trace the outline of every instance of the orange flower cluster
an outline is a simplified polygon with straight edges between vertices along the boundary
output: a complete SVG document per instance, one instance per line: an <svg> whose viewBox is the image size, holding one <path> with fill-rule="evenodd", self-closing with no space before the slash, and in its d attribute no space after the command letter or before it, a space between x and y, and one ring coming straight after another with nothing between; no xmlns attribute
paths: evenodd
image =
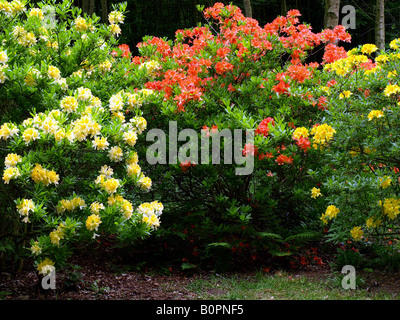
<svg viewBox="0 0 400 320"><path fill-rule="evenodd" d="M219 77L225 77L229 74L238 84L246 77L251 77L251 73L242 70L240 63L259 61L267 52L277 48L284 48L291 58L291 64L286 71L276 74L277 84L271 89L279 94L289 94L291 82L297 82L302 83L312 77L313 70L317 67L319 63L314 63L307 65L302 64L302 59L306 57L307 51L319 45L326 44L324 63L329 63L345 56L346 52L343 48L337 45L338 41L350 41L350 36L342 26L338 26L333 29L324 30L320 33L313 33L310 26L299 23L300 11L291 9L286 15L277 18L263 27L259 26L257 20L245 17L237 6L216 3L203 11L206 19L213 19L218 27L217 36L213 34L210 27L200 27L176 31L176 39L173 45L166 41L157 37L153 37L137 45L143 53L150 46L158 59L162 65L165 61L166 70L162 70L157 73L157 80L145 83L147 88L164 92L164 99L176 102L177 111L186 111L185 107L192 101L201 101L205 91L213 86ZM222 84L231 92L236 90L231 80L229 84ZM136 64L142 63L143 59L135 57L131 60ZM145 62L149 57L142 53Z"/></svg>

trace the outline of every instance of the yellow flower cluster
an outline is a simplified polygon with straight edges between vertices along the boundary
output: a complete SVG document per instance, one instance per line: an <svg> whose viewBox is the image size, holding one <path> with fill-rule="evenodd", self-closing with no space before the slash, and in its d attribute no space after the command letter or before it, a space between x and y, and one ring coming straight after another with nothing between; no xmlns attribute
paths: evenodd
<svg viewBox="0 0 400 320"><path fill-rule="evenodd" d="M86 227L89 231L93 231L93 230L97 231L100 224L101 224L101 220L100 216L96 214L93 214L89 216L86 221Z"/></svg>
<svg viewBox="0 0 400 320"><path fill-rule="evenodd" d="M0 128L0 139L6 140L11 137L15 136L18 134L19 130L14 124L10 123L4 123Z"/></svg>
<svg viewBox="0 0 400 320"><path fill-rule="evenodd" d="M79 32L84 32L88 30L89 26L89 25L85 19L81 17L77 17L74 21L73 26L74 24L74 29Z"/></svg>
<svg viewBox="0 0 400 320"><path fill-rule="evenodd" d="M9 167L4 170L2 179L3 179L5 184L9 184L9 182L11 179L15 179L20 176L21 176L19 169L16 167Z"/></svg>
<svg viewBox="0 0 400 320"><path fill-rule="evenodd" d="M33 245L32 245L30 249L31 249L32 254L38 255L42 252L42 248L39 246L39 242L35 241Z"/></svg>
<svg viewBox="0 0 400 320"><path fill-rule="evenodd" d="M315 199L319 196L322 196L321 192L322 191L318 188L313 187L311 191L311 197Z"/></svg>
<svg viewBox="0 0 400 320"><path fill-rule="evenodd" d="M68 199L64 199L60 200L58 205L57 208L57 212L59 213L63 213L66 211L72 212L73 211L78 208L82 209L86 207L86 204L84 200L80 197L75 197L70 200Z"/></svg>
<svg viewBox="0 0 400 320"><path fill-rule="evenodd" d="M152 60L148 61L147 61L141 64L139 67L140 70L144 69L146 70L148 75L150 76L154 76L156 72L160 69L161 69L161 66L158 61Z"/></svg>
<svg viewBox="0 0 400 320"><path fill-rule="evenodd" d="M311 130L311 134L314 135L313 138L313 147L316 149L332 139L333 138L333 134L337 131L327 124L321 124L323 125L318 125L314 126Z"/></svg>
<svg viewBox="0 0 400 320"><path fill-rule="evenodd" d="M142 221L148 224L151 228L155 229L160 225L160 221L159 218L164 208L162 204L163 203L157 202L159 201L154 201L150 203L146 202L141 204L138 208L138 212L142 217Z"/></svg>
<svg viewBox="0 0 400 320"><path fill-rule="evenodd" d="M112 24L116 24L123 23L124 21L124 15L119 11L113 10L115 11L110 12L108 16L109 23Z"/></svg>
<svg viewBox="0 0 400 320"><path fill-rule="evenodd" d="M26 223L29 223L29 214L32 210L32 213L36 208L34 203L32 199L22 199L17 205L18 212L22 218L23 217L24 217L22 221Z"/></svg>
<svg viewBox="0 0 400 320"><path fill-rule="evenodd" d="M357 241L361 240L361 239L363 235L363 231L360 226L357 226L353 228L350 232L351 235L353 239Z"/></svg>
<svg viewBox="0 0 400 320"><path fill-rule="evenodd" d="M380 110L372 110L368 115L368 120L370 121L374 119L375 118L379 119L380 118L384 117L384 115L382 111Z"/></svg>
<svg viewBox="0 0 400 320"><path fill-rule="evenodd" d="M52 170L48 170L44 168L39 164L36 163L34 168L32 169L31 174L31 178L37 183L42 183L46 186L52 183L53 184L57 185L59 181L59 176L56 172Z"/></svg>
<svg viewBox="0 0 400 320"><path fill-rule="evenodd" d="M396 50L400 49L400 38L398 38L393 40L392 40L389 45L391 49Z"/></svg>
<svg viewBox="0 0 400 320"><path fill-rule="evenodd" d="M364 44L361 48L361 52L365 54L371 54L379 49L378 48L376 45L372 44Z"/></svg>
<svg viewBox="0 0 400 320"><path fill-rule="evenodd" d="M97 202L93 202L90 206L90 210L92 214L96 214L98 215L100 211L100 210L104 210L105 208L103 204L96 201Z"/></svg>
<svg viewBox="0 0 400 320"><path fill-rule="evenodd" d="M334 71L337 75L342 76L344 76L358 67L364 63L368 62L368 57L364 55L359 55L350 53L347 58L339 59L329 64L326 64L324 68L325 70L329 70Z"/></svg>
<svg viewBox="0 0 400 320"><path fill-rule="evenodd" d="M44 15L42 10L38 8L31 8L29 12L28 13L28 17L37 17L39 20L43 20L44 19Z"/></svg>
<svg viewBox="0 0 400 320"><path fill-rule="evenodd" d="M65 233L64 234L65 226L65 225L61 223L58 227L49 234L51 242L55 245L59 246L60 242L60 240L64 239Z"/></svg>
<svg viewBox="0 0 400 320"><path fill-rule="evenodd" d="M123 198L121 195L116 194L111 196L108 199L108 204L112 206L113 205L117 205L120 209L123 215L124 219L129 219L132 217L134 209L132 203L128 200Z"/></svg>
<svg viewBox="0 0 400 320"><path fill-rule="evenodd" d="M383 215L388 217L389 220L391 220L395 219L400 212L400 199L388 198L383 201L379 201L379 204L382 208Z"/></svg>
<svg viewBox="0 0 400 320"><path fill-rule="evenodd" d="M25 143L27 145L31 142L35 140L39 137L39 132L37 129L33 128L28 128L26 129L25 129L22 136Z"/></svg>
<svg viewBox="0 0 400 320"><path fill-rule="evenodd" d="M326 224L328 223L328 219L331 220L335 218L340 211L340 210L333 205L329 205L327 208L325 213L323 214L322 214L321 218L320 218L323 223Z"/></svg>
<svg viewBox="0 0 400 320"><path fill-rule="evenodd" d="M17 43L25 47L31 47L35 44L37 43L37 39L34 33L27 31L24 27L20 26L15 26L12 30L12 35L15 39Z"/></svg>
<svg viewBox="0 0 400 320"><path fill-rule="evenodd" d="M380 185L383 189L385 189L391 185L392 180L389 176L385 176L383 177L379 177Z"/></svg>
<svg viewBox="0 0 400 320"><path fill-rule="evenodd" d="M68 112L66 113L74 112L76 111L78 106L78 102L75 97L71 96L65 96L60 102L60 106L62 110Z"/></svg>
<svg viewBox="0 0 400 320"><path fill-rule="evenodd" d="M61 73L59 69L57 67L53 66L50 65L48 68L48 77L52 79L57 80L61 78Z"/></svg>
<svg viewBox="0 0 400 320"><path fill-rule="evenodd" d="M53 261L48 258L45 258L44 260L39 263L37 269L39 273L40 274L44 275L48 275L49 274L55 270L54 263Z"/></svg>
<svg viewBox="0 0 400 320"><path fill-rule="evenodd" d="M352 94L352 92L348 90L343 91L341 94L340 92L339 99L347 98L351 96Z"/></svg>
<svg viewBox="0 0 400 320"><path fill-rule="evenodd" d="M297 127L293 133L292 137L297 140L301 138L307 138L309 136L309 132L307 128L303 127Z"/></svg>
<svg viewBox="0 0 400 320"><path fill-rule="evenodd" d="M367 228L374 228L378 227L382 224L382 220L380 219L375 218L377 217L370 217L366 220L366 224Z"/></svg>
<svg viewBox="0 0 400 320"><path fill-rule="evenodd" d="M105 137L96 136L92 142L92 147L97 150L104 150L108 148L109 144L109 143Z"/></svg>
<svg viewBox="0 0 400 320"><path fill-rule="evenodd" d="M400 88L399 86L395 84L393 85L394 84L391 84L387 85L384 91L384 95L387 96L392 96L390 95L398 93L400 92Z"/></svg>
<svg viewBox="0 0 400 320"><path fill-rule="evenodd" d="M7 168L12 167L16 167L17 164L22 161L22 157L14 153L11 153L7 155L5 159L5 167Z"/></svg>

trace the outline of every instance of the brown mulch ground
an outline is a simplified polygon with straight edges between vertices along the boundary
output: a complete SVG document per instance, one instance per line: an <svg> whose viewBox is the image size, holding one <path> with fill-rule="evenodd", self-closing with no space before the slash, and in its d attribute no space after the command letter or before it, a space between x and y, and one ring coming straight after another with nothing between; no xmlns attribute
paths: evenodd
<svg viewBox="0 0 400 320"><path fill-rule="evenodd" d="M70 262L78 268L65 270L56 274L56 290L45 290L41 289L39 280L30 263L26 263L26 267L22 272L12 274L7 272L0 273L0 300L194 300L198 299L195 293L189 291L186 285L199 278L206 278L211 274L207 271L195 272L183 272L178 265L161 274L155 265L150 269L136 270L122 261L120 256L110 253L105 258L104 254L94 255L89 253L78 255ZM396 296L400 294L400 273L380 272L362 274L365 280L364 289L373 293L383 292L390 293ZM302 270L292 270L293 275L299 275L321 280L328 279L331 273L327 266Z"/></svg>

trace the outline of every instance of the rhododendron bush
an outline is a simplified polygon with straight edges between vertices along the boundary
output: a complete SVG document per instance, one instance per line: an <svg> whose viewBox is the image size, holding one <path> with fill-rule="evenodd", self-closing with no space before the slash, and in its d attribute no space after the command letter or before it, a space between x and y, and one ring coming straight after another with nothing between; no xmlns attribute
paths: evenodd
<svg viewBox="0 0 400 320"><path fill-rule="evenodd" d="M348 51L342 45L351 41L343 25L317 32L302 22L299 10L292 10L264 26L242 14L238 7L219 3L203 10L206 23L176 32L175 40L146 36L137 46L140 54L133 56L128 45L117 43L124 17L125 4L113 9L106 24L101 24L98 17L84 15L68 1L53 6L50 2L29 8L20 0L0 1L0 119L0 153L4 160L0 200L4 213L0 218L0 250L21 258L27 251L33 258L37 271L43 274L64 266L77 241L82 245L109 235L129 245L152 234L164 240L164 249L177 240L185 258L186 267L193 266L197 258L211 256L227 261L227 254L246 253L255 261L258 254L293 255L304 240L319 239L324 233L330 240L363 246L382 244L385 250L395 248L400 209L398 152L399 98L398 68L400 40L393 41L388 52L380 52L370 43ZM197 142L217 137L219 155L211 154L212 161L190 157L194 149L199 153L204 149L182 138L179 132L195 132ZM234 137L228 133L240 132L239 158L224 151ZM153 140L145 132L150 128L163 132ZM181 145L187 158L173 155ZM245 174L237 174L244 164L251 169ZM166 138L154 148L156 138ZM159 228L163 212L163 228Z"/></svg>
<svg viewBox="0 0 400 320"><path fill-rule="evenodd" d="M104 236L113 235L123 242L131 242L147 236L159 226L163 207L162 203L153 199L144 202L143 195L151 189L152 181L141 168L136 148L137 139L148 127L137 102L133 87L127 85L131 66L125 46L118 47L117 39L124 16L125 4L115 8L109 15L109 24L100 24L97 16L85 16L67 0L58 5L41 4L37 7L26 7L24 1L10 1L0 1L0 87L1 103L5 110L1 115L0 136L0 146L3 165L0 201L2 209L0 228L2 251L13 250L16 257L22 257L29 251L39 274L46 274L53 269L62 268L68 260L75 242L95 241Z"/></svg>
<svg viewBox="0 0 400 320"><path fill-rule="evenodd" d="M321 82L322 64L312 61L313 50L324 50L323 64L330 63L346 56L346 51L340 46L340 42L350 42L350 36L342 26L315 34L309 25L300 23L300 12L292 10L264 26L260 26L256 20L244 16L238 7L217 3L203 12L207 23L191 29L178 30L174 41L147 36L138 45L140 55L133 58L133 62L147 71L147 81L141 84L144 88L161 95L163 100L161 105L149 104L141 106L151 127L161 128L168 132L168 121L176 121L179 129L192 128L212 136L224 130L254 129L254 142L242 145L244 157L255 157L254 170L250 175L239 176L235 174L236 164L207 164L192 162L173 163L168 166L157 166L153 172L158 176L155 190L166 201L171 201L169 219L180 237L202 239L204 245L221 246L233 249L235 240L241 237L258 241L261 248L265 247L264 239L274 239L268 248L276 254L287 254L281 251L280 241L296 233L311 236L318 234L309 230L320 230L319 219L323 204L310 202L311 190L318 187L321 181L307 172L321 167L325 160L326 153L337 131L326 118L328 96Z"/></svg>
<svg viewBox="0 0 400 320"><path fill-rule="evenodd" d="M332 172L330 177L324 181L321 190L321 197L330 204L320 218L324 225L328 226L331 240L346 242L351 246L357 246L363 248L378 245L392 254L398 251L397 239L399 230L398 217L400 212L399 189L399 163L398 159L399 145L399 94L400 90L398 74L400 39L391 41L389 51L379 51L374 44L364 44L349 51L346 57L325 65L324 77L328 82L322 81L328 107L326 118L336 129L335 138L326 154ZM316 170L313 175L318 176L322 170Z"/></svg>

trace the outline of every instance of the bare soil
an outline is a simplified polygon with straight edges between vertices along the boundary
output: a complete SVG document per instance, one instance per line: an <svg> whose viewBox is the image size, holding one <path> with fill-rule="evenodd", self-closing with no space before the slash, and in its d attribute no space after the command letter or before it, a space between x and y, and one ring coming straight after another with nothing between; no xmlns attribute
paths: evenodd
<svg viewBox="0 0 400 320"><path fill-rule="evenodd" d="M194 300L199 299L196 294L186 289L189 283L199 278L206 278L210 276L212 271L201 270L197 269L186 271L181 268L180 264L173 265L166 269L164 265L154 264L148 267L140 267L123 260L124 258L112 252L104 252L96 254L88 252L75 256L71 262L71 267L56 274L56 290L42 290L40 280L28 260L24 269L18 273L4 272L0 274L0 300ZM396 296L400 294L400 273L384 272L370 272L362 275L365 280L363 290L373 293L385 292ZM287 270L295 276L299 275L320 280L327 280L332 274L328 267L325 265L298 270L294 269ZM243 266L239 266L237 271L246 275L256 272L261 268L246 271ZM271 273L279 270L272 269L267 271ZM210 288L210 292L215 294L214 289Z"/></svg>

